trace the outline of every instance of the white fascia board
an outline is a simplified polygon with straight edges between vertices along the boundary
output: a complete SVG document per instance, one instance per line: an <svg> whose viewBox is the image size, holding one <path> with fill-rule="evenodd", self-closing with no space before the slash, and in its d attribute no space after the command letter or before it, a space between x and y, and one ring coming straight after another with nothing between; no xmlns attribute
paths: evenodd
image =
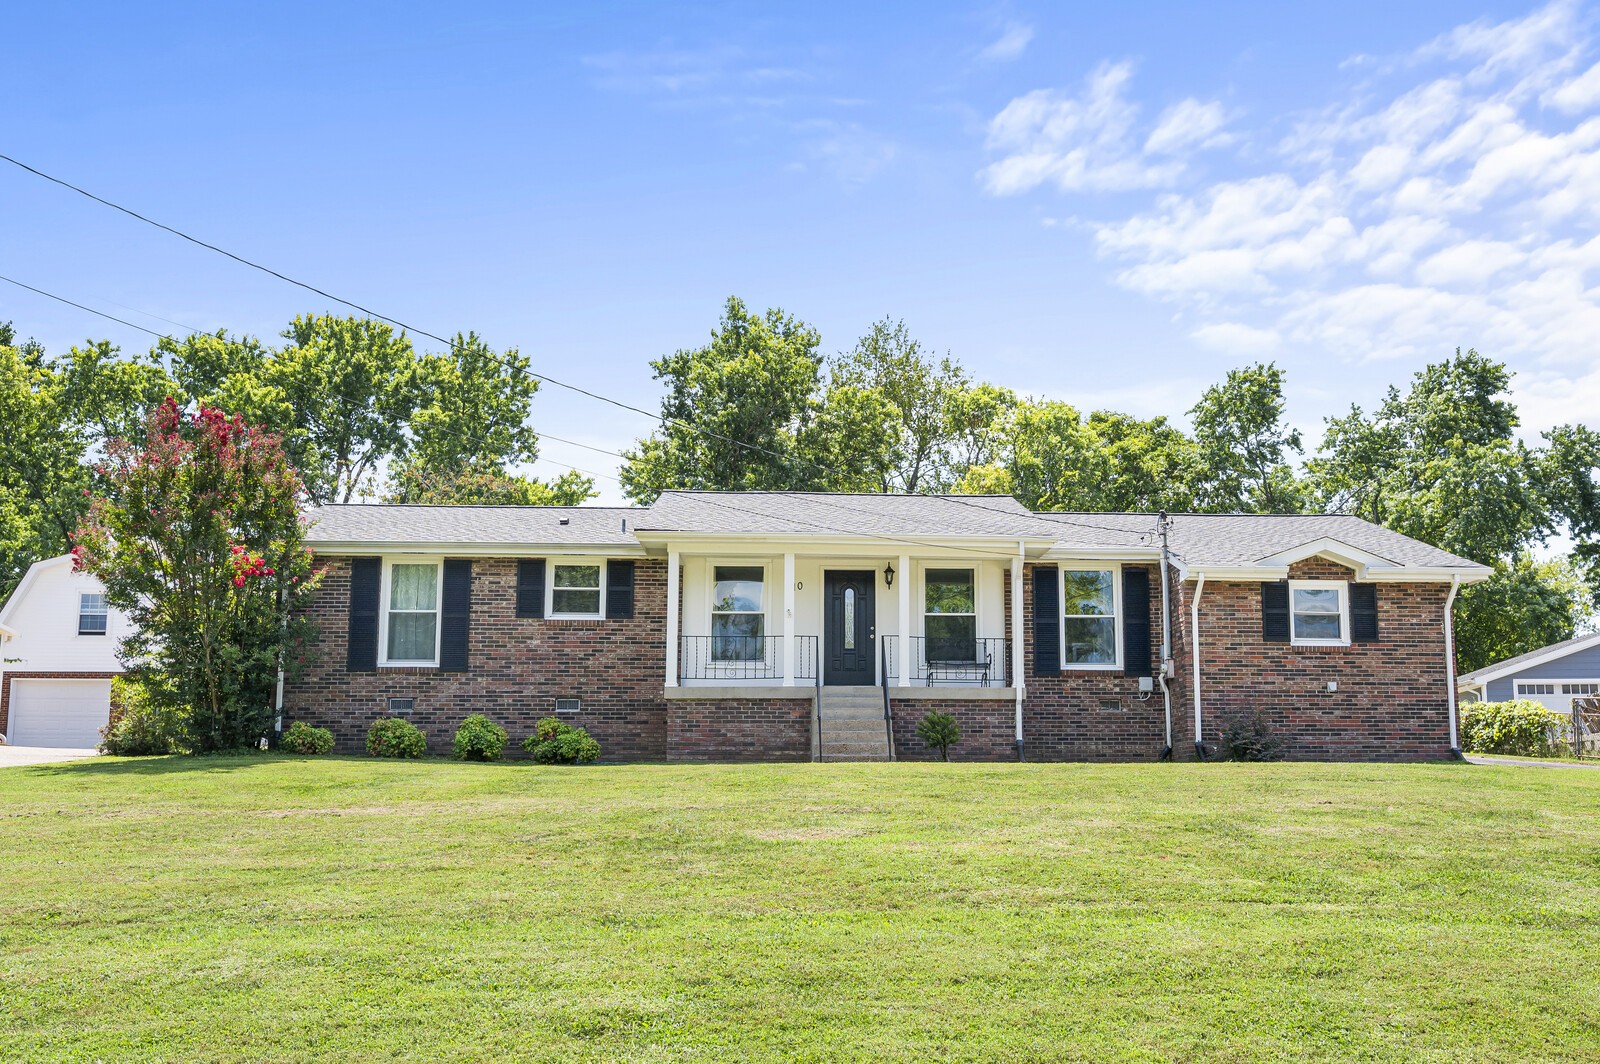
<svg viewBox="0 0 1600 1064"><path fill-rule="evenodd" d="M634 544L599 545L571 544L497 544L471 543L311 541L306 543L316 555L427 555L457 557L501 557L522 558L559 554L563 555L626 558L645 557L647 553L642 546Z"/></svg>
<svg viewBox="0 0 1600 1064"><path fill-rule="evenodd" d="M706 553L765 555L790 552L818 556L909 554L915 556L940 556L944 553L967 555L978 551L1008 560L1015 557L1018 543L1022 543L1032 556L1042 555L1055 542L1049 539L1025 536L951 536L932 533L913 536L877 535L827 535L809 532L737 533L682 533L636 530L635 535L648 548L673 549L685 554Z"/></svg>
<svg viewBox="0 0 1600 1064"><path fill-rule="evenodd" d="M15 636L15 631L5 625L18 607L25 599L31 587L41 572L63 564L70 564L74 557L70 554L44 559L32 564L0 612L0 627Z"/></svg>
<svg viewBox="0 0 1600 1064"><path fill-rule="evenodd" d="M1067 547L1057 545L1043 554L1041 561L1137 561L1159 562L1161 555L1159 548L1139 547L1105 548Z"/></svg>
<svg viewBox="0 0 1600 1064"><path fill-rule="evenodd" d="M1354 569L1365 567L1393 567L1399 564L1393 560L1359 548L1330 537L1323 537L1259 559L1256 563L1264 566L1285 565L1323 555Z"/></svg>
<svg viewBox="0 0 1600 1064"><path fill-rule="evenodd" d="M1357 582L1392 583L1450 583L1454 580L1464 585L1480 582L1489 578L1493 571L1480 566L1470 570L1456 567L1389 566L1358 566L1353 568L1353 579ZM1201 575L1212 581L1263 581L1288 579L1289 565L1212 566L1206 565L1187 566L1178 564L1180 579L1192 580Z"/></svg>
<svg viewBox="0 0 1600 1064"><path fill-rule="evenodd" d="M1520 673L1527 669L1561 659L1569 655L1592 647L1600 643L1600 633L1596 633L1579 641L1530 658L1521 659L1498 666L1490 666L1470 674L1470 684L1474 686L1485 686L1489 681ZM1466 680L1466 676L1459 679Z"/></svg>

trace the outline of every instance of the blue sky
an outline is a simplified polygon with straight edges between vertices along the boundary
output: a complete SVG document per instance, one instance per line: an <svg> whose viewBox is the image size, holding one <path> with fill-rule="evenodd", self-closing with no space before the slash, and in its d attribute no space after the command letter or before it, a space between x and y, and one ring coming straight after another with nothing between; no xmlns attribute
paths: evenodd
<svg viewBox="0 0 1600 1064"><path fill-rule="evenodd" d="M653 409L659 395L647 361L704 339L727 295L791 311L819 327L828 351L848 348L874 318L903 318L922 341L1019 392L1178 418L1228 368L1268 357L1288 368L1291 417L1309 429L1462 345L1511 362L1529 429L1595 417L1599 404L1600 54L1595 9L1578 4L1390 3L767 5L271 5L35 5L8 13L8 75L0 92L0 150L240 253L436 333L469 328L533 356L536 368ZM7 167L0 168L0 272L160 330L182 324L273 336L294 313L339 309ZM102 335L139 350L150 338L24 292L0 291L0 316L55 349ZM645 419L547 387L535 401L534 424L554 434L617 449L650 429ZM542 474L564 462L607 474L614 460L547 440Z"/></svg>

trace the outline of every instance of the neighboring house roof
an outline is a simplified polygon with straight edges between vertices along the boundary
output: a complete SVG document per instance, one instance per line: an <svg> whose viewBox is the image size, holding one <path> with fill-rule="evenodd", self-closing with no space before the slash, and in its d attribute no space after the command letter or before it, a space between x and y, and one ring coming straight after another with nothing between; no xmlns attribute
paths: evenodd
<svg viewBox="0 0 1600 1064"><path fill-rule="evenodd" d="M0 630L14 637L17 631L6 623L12 619L15 612L25 600L28 593L42 572L60 565L72 563L74 557L70 554L35 561L29 568L11 595L0 609Z"/></svg>
<svg viewBox="0 0 1600 1064"><path fill-rule="evenodd" d="M638 546L631 529L640 507L483 506L381 504L338 504L313 508L308 515L311 522L305 540L312 548L407 545L421 547L483 547Z"/></svg>
<svg viewBox="0 0 1600 1064"><path fill-rule="evenodd" d="M786 492L670 491L662 494L637 520L639 531L721 535L795 534L912 537L990 537L1054 539L1054 530L1010 496L969 496Z"/></svg>
<svg viewBox="0 0 1600 1064"><path fill-rule="evenodd" d="M1458 686L1476 686L1511 674L1600 644L1600 633L1589 633L1549 645L1461 675L1457 679Z"/></svg>

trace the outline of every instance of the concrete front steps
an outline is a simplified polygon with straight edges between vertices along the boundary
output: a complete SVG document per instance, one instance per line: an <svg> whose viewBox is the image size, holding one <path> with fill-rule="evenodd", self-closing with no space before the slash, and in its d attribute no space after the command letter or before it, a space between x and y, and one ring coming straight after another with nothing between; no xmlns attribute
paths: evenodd
<svg viewBox="0 0 1600 1064"><path fill-rule="evenodd" d="M882 689L876 686L856 687L825 686L820 689L820 752L822 761L889 761L891 756L884 718Z"/></svg>

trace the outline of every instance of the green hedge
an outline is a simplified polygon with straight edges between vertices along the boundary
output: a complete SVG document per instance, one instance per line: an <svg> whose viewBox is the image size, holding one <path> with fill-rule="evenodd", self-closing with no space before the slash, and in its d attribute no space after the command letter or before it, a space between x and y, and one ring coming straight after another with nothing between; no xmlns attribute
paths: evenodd
<svg viewBox="0 0 1600 1064"><path fill-rule="evenodd" d="M1465 751L1476 753L1544 757L1560 755L1570 740L1571 722L1569 717L1530 700L1514 700L1503 702L1467 702L1460 705L1461 740Z"/></svg>

